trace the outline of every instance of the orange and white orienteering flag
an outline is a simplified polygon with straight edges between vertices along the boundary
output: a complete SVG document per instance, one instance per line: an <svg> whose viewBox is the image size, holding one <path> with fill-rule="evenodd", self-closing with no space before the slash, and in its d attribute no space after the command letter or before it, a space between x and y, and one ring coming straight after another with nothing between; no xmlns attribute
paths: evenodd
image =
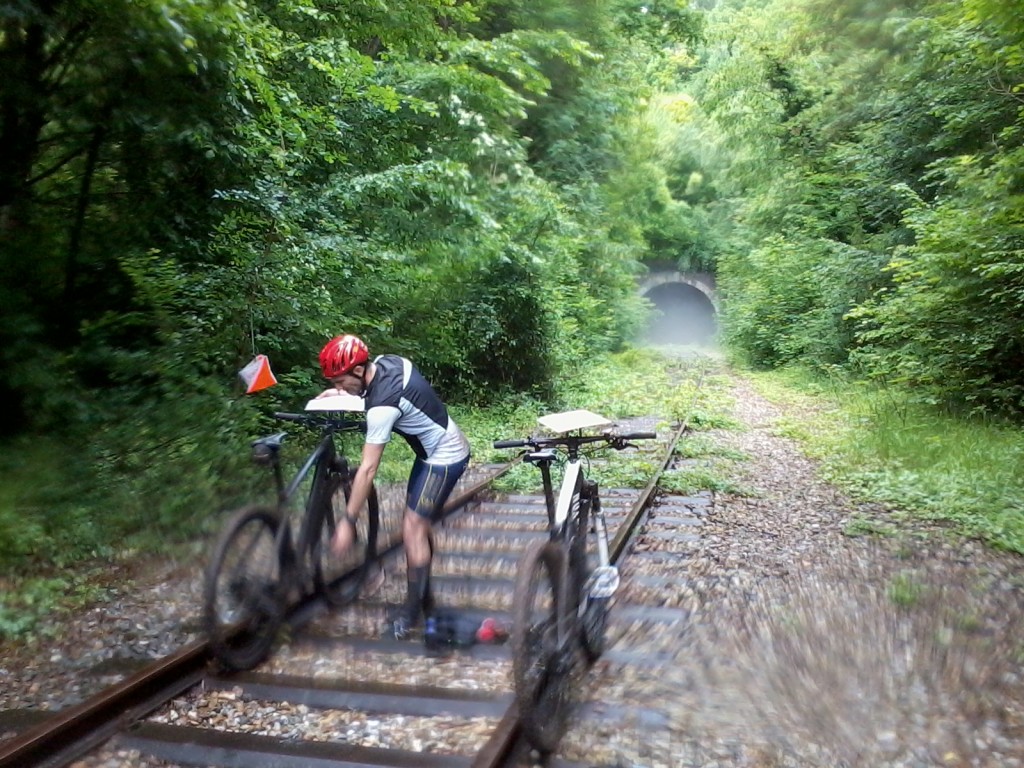
<svg viewBox="0 0 1024 768"><path fill-rule="evenodd" d="M260 354L254 357L252 361L239 371L239 375L247 387L246 394L253 393L277 384L277 380L271 370L269 360L266 355Z"/></svg>

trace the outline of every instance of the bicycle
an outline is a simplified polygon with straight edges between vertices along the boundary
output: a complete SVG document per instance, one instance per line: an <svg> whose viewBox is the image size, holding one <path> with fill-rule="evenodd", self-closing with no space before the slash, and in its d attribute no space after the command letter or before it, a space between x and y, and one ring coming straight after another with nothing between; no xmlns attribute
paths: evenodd
<svg viewBox="0 0 1024 768"><path fill-rule="evenodd" d="M286 431L259 438L252 443L252 458L256 464L272 468L277 496L275 505L248 505L233 513L222 529L205 572L203 623L213 656L228 670L252 669L266 657L294 599L319 594L334 608L353 602L377 560L377 539L380 522L378 499L373 486L356 528L356 543L342 559L332 557L330 545L339 517L344 516L355 470L334 443L341 433L365 430L365 423L346 413L361 409L361 400L342 397L309 401L306 413L275 413L274 417L320 431L320 442L286 485L281 456ZM293 499L312 474L301 517L295 520Z"/></svg>
<svg viewBox="0 0 1024 768"><path fill-rule="evenodd" d="M583 430L612 426L605 418L588 411L574 411L544 416L538 422L558 436L495 441L495 449L527 447L523 460L540 468L550 537L530 544L518 562L512 609L511 643L515 698L523 733L534 748L546 753L554 751L562 735L569 712L569 681L579 647L591 663L604 652L608 610L620 580L617 568L610 563L608 533L600 499L598 483L587 477L583 465L590 462L581 447L600 443L617 450L636 446L629 441L657 438L654 432L583 434ZM552 465L562 463L563 473L557 499L554 494ZM593 533L597 548L595 565L591 569L587 545L588 533Z"/></svg>

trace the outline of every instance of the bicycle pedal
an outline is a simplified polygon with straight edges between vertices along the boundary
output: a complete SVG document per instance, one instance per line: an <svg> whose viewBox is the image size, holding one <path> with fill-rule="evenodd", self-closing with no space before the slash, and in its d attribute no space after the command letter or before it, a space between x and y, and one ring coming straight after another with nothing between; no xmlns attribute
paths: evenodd
<svg viewBox="0 0 1024 768"><path fill-rule="evenodd" d="M397 640L415 640L422 636L422 630L420 626L416 625L412 625L403 619L399 618L390 622L387 629L384 633L386 637L392 637Z"/></svg>
<svg viewBox="0 0 1024 768"><path fill-rule="evenodd" d="M620 581L619 573L617 567L613 566L600 566L595 569L589 578L585 589L591 598L609 598L613 596L619 587Z"/></svg>

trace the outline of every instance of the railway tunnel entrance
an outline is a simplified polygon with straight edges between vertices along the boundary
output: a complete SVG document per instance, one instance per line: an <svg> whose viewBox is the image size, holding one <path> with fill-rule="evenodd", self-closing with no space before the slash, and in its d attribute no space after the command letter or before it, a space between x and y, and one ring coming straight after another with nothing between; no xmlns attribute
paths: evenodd
<svg viewBox="0 0 1024 768"><path fill-rule="evenodd" d="M718 314L714 299L713 289L702 281L676 273L651 275L641 288L642 294L654 304L655 310L646 334L646 342L656 344L711 346L715 344L718 327Z"/></svg>

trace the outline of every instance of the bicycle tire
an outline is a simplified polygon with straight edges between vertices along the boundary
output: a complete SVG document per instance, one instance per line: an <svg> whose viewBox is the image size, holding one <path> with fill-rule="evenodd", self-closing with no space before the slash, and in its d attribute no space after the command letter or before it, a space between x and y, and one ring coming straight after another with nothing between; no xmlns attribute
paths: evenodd
<svg viewBox="0 0 1024 768"><path fill-rule="evenodd" d="M585 596L583 592L588 576L589 568L587 549L590 505L592 497L584 492L584 484L593 485L592 481L579 477L570 502L570 514L566 524L565 534L569 552L569 567L570 577L568 583L572 590L570 607L577 610Z"/></svg>
<svg viewBox="0 0 1024 768"><path fill-rule="evenodd" d="M603 654L606 647L607 621L611 598L601 597L599 598L589 598L581 620L581 627L580 636L582 647L589 662L593 663Z"/></svg>
<svg viewBox="0 0 1024 768"><path fill-rule="evenodd" d="M568 675L563 655L568 644L561 641L560 614L562 600L561 577L564 555L559 545L548 540L531 543L519 561L512 611L511 643L515 697L523 734L532 746L542 753L554 752L564 732L569 712Z"/></svg>
<svg viewBox="0 0 1024 768"><path fill-rule="evenodd" d="M281 521L276 511L266 507L250 506L239 510L229 519L217 541L205 573L203 622L206 636L212 653L222 666L237 671L252 669L266 657L275 640L283 619L284 605L281 592L282 572L276 540Z"/></svg>
<svg viewBox="0 0 1024 768"><path fill-rule="evenodd" d="M317 535L311 544L310 554L314 567L314 585L330 606L341 607L348 605L357 598L370 572L379 565L377 558L377 549L379 529L379 504L375 487L371 486L365 509L361 512L356 528L356 541L348 552L339 559L332 554L330 545L339 519L345 514L355 472L353 468L345 478L334 474L331 478L327 490L327 501L321 506L323 510Z"/></svg>
<svg viewBox="0 0 1024 768"><path fill-rule="evenodd" d="M591 572L587 546L591 537L590 526L590 516L600 515L600 501L597 483L588 479L586 492L581 500L577 538L573 541L579 548L574 552L573 563L574 573L579 587L578 600L580 605L584 605L579 624L579 639L588 662L593 663L602 655L606 647L607 618L610 606L610 598L604 597L592 598L587 592L586 585Z"/></svg>

